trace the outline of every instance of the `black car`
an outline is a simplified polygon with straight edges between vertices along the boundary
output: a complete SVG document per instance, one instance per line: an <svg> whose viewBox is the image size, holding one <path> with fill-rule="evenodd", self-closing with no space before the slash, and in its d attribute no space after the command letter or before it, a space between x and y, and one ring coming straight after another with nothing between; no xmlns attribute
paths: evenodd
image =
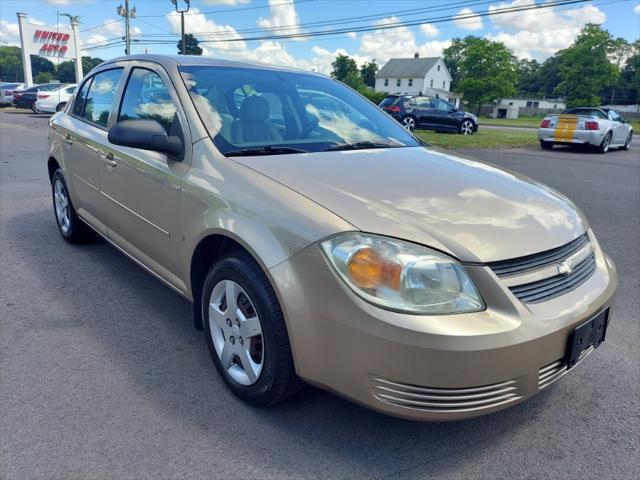
<svg viewBox="0 0 640 480"><path fill-rule="evenodd" d="M472 134L478 130L478 120L475 115L458 109L448 102L435 96L411 95L389 95L378 105L409 130L420 129L456 132L463 134Z"/></svg>
<svg viewBox="0 0 640 480"><path fill-rule="evenodd" d="M34 106L39 92L56 90L66 85L65 84L57 83L49 83L34 86L19 92L14 93L13 105L18 108L32 109L35 113Z"/></svg>

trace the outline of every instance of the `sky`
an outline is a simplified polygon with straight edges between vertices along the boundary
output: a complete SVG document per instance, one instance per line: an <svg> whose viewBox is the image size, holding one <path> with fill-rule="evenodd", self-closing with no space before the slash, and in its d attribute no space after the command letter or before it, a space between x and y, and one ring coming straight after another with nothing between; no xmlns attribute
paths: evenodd
<svg viewBox="0 0 640 480"><path fill-rule="evenodd" d="M300 0L192 0L190 10L185 16L186 30L199 37L205 55L293 66L328 73L332 62L339 53L350 55L360 64L373 59L381 66L390 58L411 57L417 52L422 56L439 56L453 38L474 35L504 42L518 57L544 60L558 50L569 46L586 23L599 23L617 37L633 41L640 37L640 3L636 0L598 0L544 9L484 17L475 15L482 12L494 12L506 7L546 3L548 0ZM84 54L107 59L124 54L124 44L111 45L123 36L125 20L116 13L120 0L0 0L0 45L19 45L16 11L26 12L30 22L55 27L58 12L81 16L80 33ZM132 53L153 53L176 54L180 28L180 17L169 0L130 0L130 8L136 7L136 18L131 19ZM280 39L251 39L259 36L287 33L326 32L340 28L342 33L306 38ZM177 0L180 7L186 7L184 0ZM376 28L371 31L357 31L361 28ZM395 27L383 29L386 24Z"/></svg>

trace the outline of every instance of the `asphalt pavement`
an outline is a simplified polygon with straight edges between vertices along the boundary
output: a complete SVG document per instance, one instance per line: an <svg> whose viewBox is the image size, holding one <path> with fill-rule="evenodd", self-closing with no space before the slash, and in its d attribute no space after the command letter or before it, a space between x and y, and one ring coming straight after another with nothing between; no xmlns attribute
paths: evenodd
<svg viewBox="0 0 640 480"><path fill-rule="evenodd" d="M0 113L0 479L249 478L507 478L640 478L640 151L636 142L630 152L612 152L606 155L560 148L548 152L532 149L463 152L468 155L527 174L565 193L586 213L603 247L618 264L621 282L607 341L572 373L526 403L489 416L453 423L413 423L374 413L330 393L311 388L289 402L270 409L255 409L240 402L227 390L214 369L201 332L193 330L188 303L101 240L87 246L71 246L62 241L55 227L46 168L46 115Z"/></svg>

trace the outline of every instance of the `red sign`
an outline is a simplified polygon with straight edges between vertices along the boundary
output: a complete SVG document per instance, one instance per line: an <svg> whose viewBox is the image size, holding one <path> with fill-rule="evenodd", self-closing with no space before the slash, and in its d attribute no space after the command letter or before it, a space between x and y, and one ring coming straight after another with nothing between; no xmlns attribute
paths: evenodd
<svg viewBox="0 0 640 480"><path fill-rule="evenodd" d="M34 43L42 43L38 53L41 55L64 55L68 49L67 43L70 38L69 33L41 30L36 30L33 39Z"/></svg>

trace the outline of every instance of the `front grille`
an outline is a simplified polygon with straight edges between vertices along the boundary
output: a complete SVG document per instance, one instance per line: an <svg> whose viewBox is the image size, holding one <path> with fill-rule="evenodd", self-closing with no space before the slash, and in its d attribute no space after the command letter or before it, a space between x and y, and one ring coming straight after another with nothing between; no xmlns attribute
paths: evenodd
<svg viewBox="0 0 640 480"><path fill-rule="evenodd" d="M581 250L589 243L588 235L584 235L563 246L537 254L527 256L514 259L489 263L488 266L501 278L510 280L509 290L524 303L538 303L558 297L578 287L592 276L596 268L595 254L593 252L581 261L567 274L554 272L547 277L539 280L513 284L521 275L524 279L527 274L561 263Z"/></svg>
<svg viewBox="0 0 640 480"><path fill-rule="evenodd" d="M550 385L564 376L568 371L567 364L565 359L562 359L539 369L538 386L540 390ZM593 352L594 348L593 345L581 352L576 365Z"/></svg>
<svg viewBox="0 0 640 480"><path fill-rule="evenodd" d="M590 241L586 233L576 239L563 246L539 253L507 260L493 262L489 264L490 268L499 276L513 275L556 263L565 259L577 251Z"/></svg>
<svg viewBox="0 0 640 480"><path fill-rule="evenodd" d="M439 388L418 386L372 377L371 381L374 395L379 401L396 406L424 411L449 413L458 412L467 412L488 409L513 402L523 398L519 395L517 382L512 380L485 386L464 388Z"/></svg>

